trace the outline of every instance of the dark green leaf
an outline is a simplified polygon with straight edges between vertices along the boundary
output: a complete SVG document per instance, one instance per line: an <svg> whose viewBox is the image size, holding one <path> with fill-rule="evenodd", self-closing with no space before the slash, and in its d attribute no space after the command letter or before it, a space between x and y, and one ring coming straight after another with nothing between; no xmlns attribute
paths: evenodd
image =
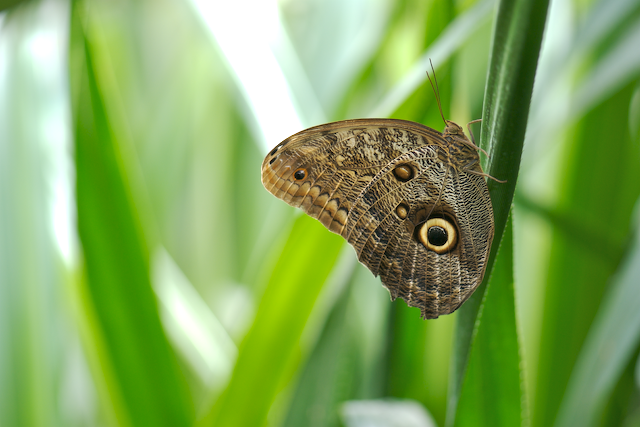
<svg viewBox="0 0 640 427"><path fill-rule="evenodd" d="M533 85L548 7L548 1L521 0L517 1L501 1L498 8L494 30L492 50L483 111L483 123L480 143L492 157L484 169L489 175L508 182L502 184L490 179L488 183L492 199L496 228L495 236L484 282L460 310L455 340L455 354L453 374L449 391L448 415L447 424L453 426L456 409L468 363L470 351L475 342L474 329L495 258L498 251L509 213L517 180ZM510 292L510 287L502 286L492 296L502 300L501 292ZM506 344L508 348L517 350L517 337L511 336L504 339L516 341L515 346ZM520 379L518 366L509 376ZM516 319L505 311L504 317Z"/></svg>
<svg viewBox="0 0 640 427"><path fill-rule="evenodd" d="M521 384L517 323L515 314L513 270L513 242L512 221L509 219L496 261L478 317L478 322L458 405L454 426L514 426L521 425L522 419L523 390Z"/></svg>

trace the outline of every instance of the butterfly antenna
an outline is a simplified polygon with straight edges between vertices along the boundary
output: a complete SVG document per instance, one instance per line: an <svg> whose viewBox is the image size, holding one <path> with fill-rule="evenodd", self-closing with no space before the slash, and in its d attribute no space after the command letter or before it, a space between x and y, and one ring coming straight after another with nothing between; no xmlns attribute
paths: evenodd
<svg viewBox="0 0 640 427"><path fill-rule="evenodd" d="M433 82L427 70L427 73L430 83L435 94L436 99L439 110L440 113L444 123L447 124L442 110L440 97L439 92L439 88L438 86L435 72L431 59L429 59L433 74ZM435 86L434 84L435 81Z"/></svg>

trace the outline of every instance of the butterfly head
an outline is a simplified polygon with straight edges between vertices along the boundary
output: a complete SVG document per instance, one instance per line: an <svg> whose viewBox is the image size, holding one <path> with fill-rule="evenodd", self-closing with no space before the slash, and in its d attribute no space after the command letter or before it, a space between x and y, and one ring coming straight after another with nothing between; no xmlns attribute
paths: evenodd
<svg viewBox="0 0 640 427"><path fill-rule="evenodd" d="M443 136L446 138L448 136L460 136L466 139L464 132L462 127L452 121L448 120L446 120L446 126L443 132Z"/></svg>

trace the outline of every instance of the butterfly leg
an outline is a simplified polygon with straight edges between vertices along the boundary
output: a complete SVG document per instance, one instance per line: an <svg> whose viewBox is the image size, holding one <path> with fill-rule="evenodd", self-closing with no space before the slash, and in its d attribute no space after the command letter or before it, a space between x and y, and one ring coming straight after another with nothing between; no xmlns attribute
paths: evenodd
<svg viewBox="0 0 640 427"><path fill-rule="evenodd" d="M468 169L463 169L465 172L476 175L491 179L499 183L505 183L508 181L504 180L500 180L486 173L482 172L480 172Z"/></svg>
<svg viewBox="0 0 640 427"><path fill-rule="evenodd" d="M468 130L471 137L472 142L476 149L482 152L487 158L491 158L489 154L483 149L476 145L474 135L472 130L471 127L472 124L478 123L482 121L482 119L478 119L470 122L467 125Z"/></svg>

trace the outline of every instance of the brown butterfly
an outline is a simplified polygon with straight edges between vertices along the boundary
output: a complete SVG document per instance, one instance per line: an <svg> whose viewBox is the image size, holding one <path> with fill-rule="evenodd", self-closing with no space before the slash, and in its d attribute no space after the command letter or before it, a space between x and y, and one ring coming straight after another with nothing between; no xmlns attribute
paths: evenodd
<svg viewBox="0 0 640 427"><path fill-rule="evenodd" d="M269 192L321 222L329 230L342 236L353 246L359 259L388 289L393 299L400 297L410 306L419 307L423 318L434 318L455 311L474 291L483 279L494 233L493 210L484 173L481 168L477 145L467 138L460 126L442 116L446 126L443 133L414 122L392 119L360 119L335 122L309 128L282 141L265 158L262 165L262 183Z"/></svg>

